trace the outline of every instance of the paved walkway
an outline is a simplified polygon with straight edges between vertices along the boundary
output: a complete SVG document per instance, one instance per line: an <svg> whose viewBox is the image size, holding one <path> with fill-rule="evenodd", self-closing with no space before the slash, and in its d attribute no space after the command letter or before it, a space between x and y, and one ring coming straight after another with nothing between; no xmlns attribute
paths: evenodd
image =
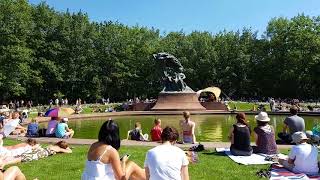
<svg viewBox="0 0 320 180"><path fill-rule="evenodd" d="M38 138L34 138L40 143L47 143L51 144L63 140L67 141L69 144L76 145L90 145L98 140L92 139L75 139L77 138L67 139L52 138L46 137L40 137ZM130 140L122 140L121 143L122 146L144 146L153 147L158 145L161 143L153 142L134 141ZM206 148L213 149L217 147L229 147L231 143L227 142L201 142L205 147ZM24 141L28 138L27 137L23 137L13 136L14 135L7 137L10 139L15 139L19 140ZM194 144L175 144L179 147L184 148L188 148L192 146L194 146ZM291 145L278 145L278 149L287 149L291 148Z"/></svg>

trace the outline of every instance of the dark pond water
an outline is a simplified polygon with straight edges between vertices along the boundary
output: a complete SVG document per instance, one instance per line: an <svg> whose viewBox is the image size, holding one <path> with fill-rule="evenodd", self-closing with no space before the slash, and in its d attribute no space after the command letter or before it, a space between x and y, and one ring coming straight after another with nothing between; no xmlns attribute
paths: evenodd
<svg viewBox="0 0 320 180"><path fill-rule="evenodd" d="M230 128L235 121L235 115L192 115L192 120L196 122L196 127L195 131L196 133L197 141L228 141L227 137ZM151 128L153 127L153 120L157 117L162 120L162 128L168 125L173 126L180 130L179 126L179 122L182 118L182 116L129 116L115 117L113 118L118 124L120 128L120 135L122 139L126 139L127 131L134 128L135 122L139 121L142 125L143 133L149 133ZM104 119L92 120L71 120L69 123L69 127L75 130L75 138L83 138L96 139L101 125L105 122L107 118ZM282 123L286 116L270 116L271 120L270 123L279 133L282 129ZM311 129L314 124L320 123L320 117L305 116L304 118L306 123L306 129ZM253 115L247 115L247 119L249 122L251 127L255 127L256 123Z"/></svg>

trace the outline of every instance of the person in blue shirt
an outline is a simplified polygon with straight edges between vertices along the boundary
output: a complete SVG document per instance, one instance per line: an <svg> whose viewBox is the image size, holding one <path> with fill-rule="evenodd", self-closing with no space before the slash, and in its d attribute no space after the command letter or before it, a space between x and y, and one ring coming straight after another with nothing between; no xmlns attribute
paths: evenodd
<svg viewBox="0 0 320 180"><path fill-rule="evenodd" d="M63 118L59 124L57 126L55 132L56 137L61 138L72 138L74 134L74 132L71 128L70 130L67 123L68 122L68 118Z"/></svg>
<svg viewBox="0 0 320 180"><path fill-rule="evenodd" d="M30 137L37 137L39 136L38 132L39 128L39 126L36 119L32 119L32 122L28 125L27 132L27 136Z"/></svg>

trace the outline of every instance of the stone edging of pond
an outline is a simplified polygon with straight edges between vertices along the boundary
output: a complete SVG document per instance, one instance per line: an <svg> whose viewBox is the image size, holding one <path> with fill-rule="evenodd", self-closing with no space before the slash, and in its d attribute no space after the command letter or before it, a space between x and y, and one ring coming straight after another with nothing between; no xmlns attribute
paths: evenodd
<svg viewBox="0 0 320 180"><path fill-rule="evenodd" d="M39 143L44 143L53 144L59 141L64 140L68 143L72 145L90 145L98 140L92 139L79 139L75 138L69 139L51 138L47 137L40 137L38 138L33 138ZM157 142L133 141L131 140L122 140L121 143L122 146L140 146L153 147L161 144ZM204 145L206 149L211 150L218 147L230 147L230 143L228 142L202 142L200 143ZM19 137L15 135L11 135L7 138L14 140L24 141L28 139L28 137ZM181 148L189 148L197 144L177 144L175 145ZM291 148L292 145L277 145L278 149L287 149Z"/></svg>

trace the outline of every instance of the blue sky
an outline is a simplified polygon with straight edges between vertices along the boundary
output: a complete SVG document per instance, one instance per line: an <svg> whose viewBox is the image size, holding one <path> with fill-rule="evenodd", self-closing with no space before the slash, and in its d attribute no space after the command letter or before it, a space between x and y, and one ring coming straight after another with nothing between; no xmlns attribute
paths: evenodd
<svg viewBox="0 0 320 180"><path fill-rule="evenodd" d="M230 31L235 31L244 27L251 28L254 30L258 30L260 35L264 32L269 20L274 17L286 17L290 18L301 13L312 16L316 16L320 15L320 0L47 0L46 3L60 11L65 11L68 9L72 12L82 11L88 13L90 20L97 21L117 21L126 25L132 26L137 25L157 28L163 33L182 30L189 33L195 30L202 31L208 31L214 33L225 30ZM41 0L30 0L29 2L33 4L38 4Z"/></svg>

